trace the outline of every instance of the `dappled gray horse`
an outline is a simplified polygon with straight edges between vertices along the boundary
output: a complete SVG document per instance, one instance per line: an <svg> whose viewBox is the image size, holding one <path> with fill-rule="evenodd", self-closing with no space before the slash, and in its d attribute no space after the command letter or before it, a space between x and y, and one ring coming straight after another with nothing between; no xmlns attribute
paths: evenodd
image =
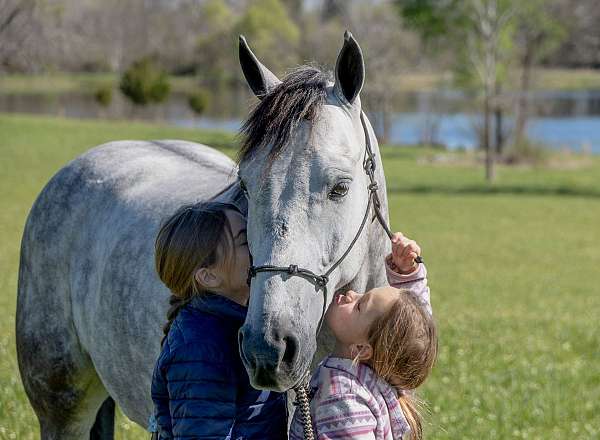
<svg viewBox="0 0 600 440"><path fill-rule="evenodd" d="M355 236L367 209L369 178L364 172L365 142L359 95L364 79L364 64L359 46L348 32L336 63L334 79L314 67L302 66L281 81L258 61L241 36L240 61L247 81L260 100L243 127L245 139L240 152L239 170L228 157L206 146L181 141L113 142L92 149L61 169L42 190L29 215L22 240L17 312L17 345L19 365L25 389L39 420L43 439L113 438L115 400L129 418L145 427L152 408L149 390L153 366L158 353L169 293L154 272L153 246L160 222L181 204L217 198L245 204L240 188L246 192L249 212L248 234L254 266L292 264L321 275L341 257ZM329 276L327 291L305 278L281 272L258 272L253 279L247 320L240 333L242 357L254 386L275 390L285 390L297 383L309 366L318 347L320 355L327 349L325 329L316 335L322 313L336 289L350 287L359 291L386 282L382 256L387 251L388 241L369 213L365 228L343 262ZM384 178L376 140L367 120L365 127L377 158L375 176L380 185L382 211L387 218Z"/></svg>

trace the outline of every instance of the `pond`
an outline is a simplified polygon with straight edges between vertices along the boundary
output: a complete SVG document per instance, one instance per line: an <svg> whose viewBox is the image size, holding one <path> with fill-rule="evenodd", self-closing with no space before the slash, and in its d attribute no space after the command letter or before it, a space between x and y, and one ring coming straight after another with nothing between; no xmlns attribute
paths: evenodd
<svg viewBox="0 0 600 440"><path fill-rule="evenodd" d="M140 119L182 126L237 131L255 99L247 93L238 91L225 96L213 97L208 113L201 117L195 116L188 106L186 95L174 94L163 104L143 108L135 107L117 93L108 108L102 107L95 102L92 96L76 93L49 96L32 94L12 95L0 94L0 112L18 112L56 115L79 118ZM404 94L394 106L398 110L390 116L389 142L395 144L418 144L428 139L451 148L474 148L478 143L478 130L481 125L481 116L475 111L477 107L472 99L457 91L437 91L433 92L415 92ZM600 153L600 90L578 91L546 91L532 93L530 97L532 113L527 126L527 134L530 139L553 148L566 148L578 151ZM375 128L379 133L381 114L368 112ZM509 133L514 120L508 115L503 122Z"/></svg>

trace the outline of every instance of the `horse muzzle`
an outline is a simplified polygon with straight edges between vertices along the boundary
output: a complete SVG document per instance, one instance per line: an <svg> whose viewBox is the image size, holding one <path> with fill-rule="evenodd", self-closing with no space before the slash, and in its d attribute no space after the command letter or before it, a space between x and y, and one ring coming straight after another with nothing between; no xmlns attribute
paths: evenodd
<svg viewBox="0 0 600 440"><path fill-rule="evenodd" d="M310 367L310 363L316 347L309 345L305 343L301 344L299 339L296 335L289 331L274 329L282 327L275 325L258 330L246 324L240 330L238 335L241 359L246 369L253 387L260 389L266 389L281 392L289 389L299 382L305 372Z"/></svg>

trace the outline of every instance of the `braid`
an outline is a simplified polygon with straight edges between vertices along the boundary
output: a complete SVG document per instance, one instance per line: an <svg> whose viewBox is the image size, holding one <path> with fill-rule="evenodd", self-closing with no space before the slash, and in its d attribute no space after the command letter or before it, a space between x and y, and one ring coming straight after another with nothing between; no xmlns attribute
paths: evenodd
<svg viewBox="0 0 600 440"><path fill-rule="evenodd" d="M175 295L171 295L169 299L170 308L167 312L167 321L163 327L163 336L161 340L161 347L163 346L165 341L167 337L173 322L176 318L179 312L184 306L188 304L192 297L183 298Z"/></svg>

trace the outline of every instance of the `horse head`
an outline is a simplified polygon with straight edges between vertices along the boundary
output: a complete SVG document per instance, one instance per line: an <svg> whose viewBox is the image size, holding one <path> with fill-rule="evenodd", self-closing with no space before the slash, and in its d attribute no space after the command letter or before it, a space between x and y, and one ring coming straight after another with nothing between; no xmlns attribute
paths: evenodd
<svg viewBox="0 0 600 440"><path fill-rule="evenodd" d="M349 287L363 289L385 282L385 275L382 258L388 244L378 224L372 223L373 212L369 212L369 178L365 170L366 135L376 156L375 178L379 181L382 210L386 216L385 183L376 139L366 118L363 126L361 104L359 95L364 83L365 71L361 49L351 34L346 31L343 46L338 55L333 75L311 66L301 66L290 73L281 81L256 58L242 35L240 39L240 61L246 80L259 101L242 127L243 141L239 155L239 175L248 196L248 240L255 267L276 267L289 269L258 271L253 272L247 318L239 333L241 356L254 387L282 391L299 383L310 364L317 347L317 336L324 312L337 289ZM363 233L356 234L365 222ZM327 278L319 278L319 274L327 274ZM349 248L347 256L339 261Z"/></svg>

